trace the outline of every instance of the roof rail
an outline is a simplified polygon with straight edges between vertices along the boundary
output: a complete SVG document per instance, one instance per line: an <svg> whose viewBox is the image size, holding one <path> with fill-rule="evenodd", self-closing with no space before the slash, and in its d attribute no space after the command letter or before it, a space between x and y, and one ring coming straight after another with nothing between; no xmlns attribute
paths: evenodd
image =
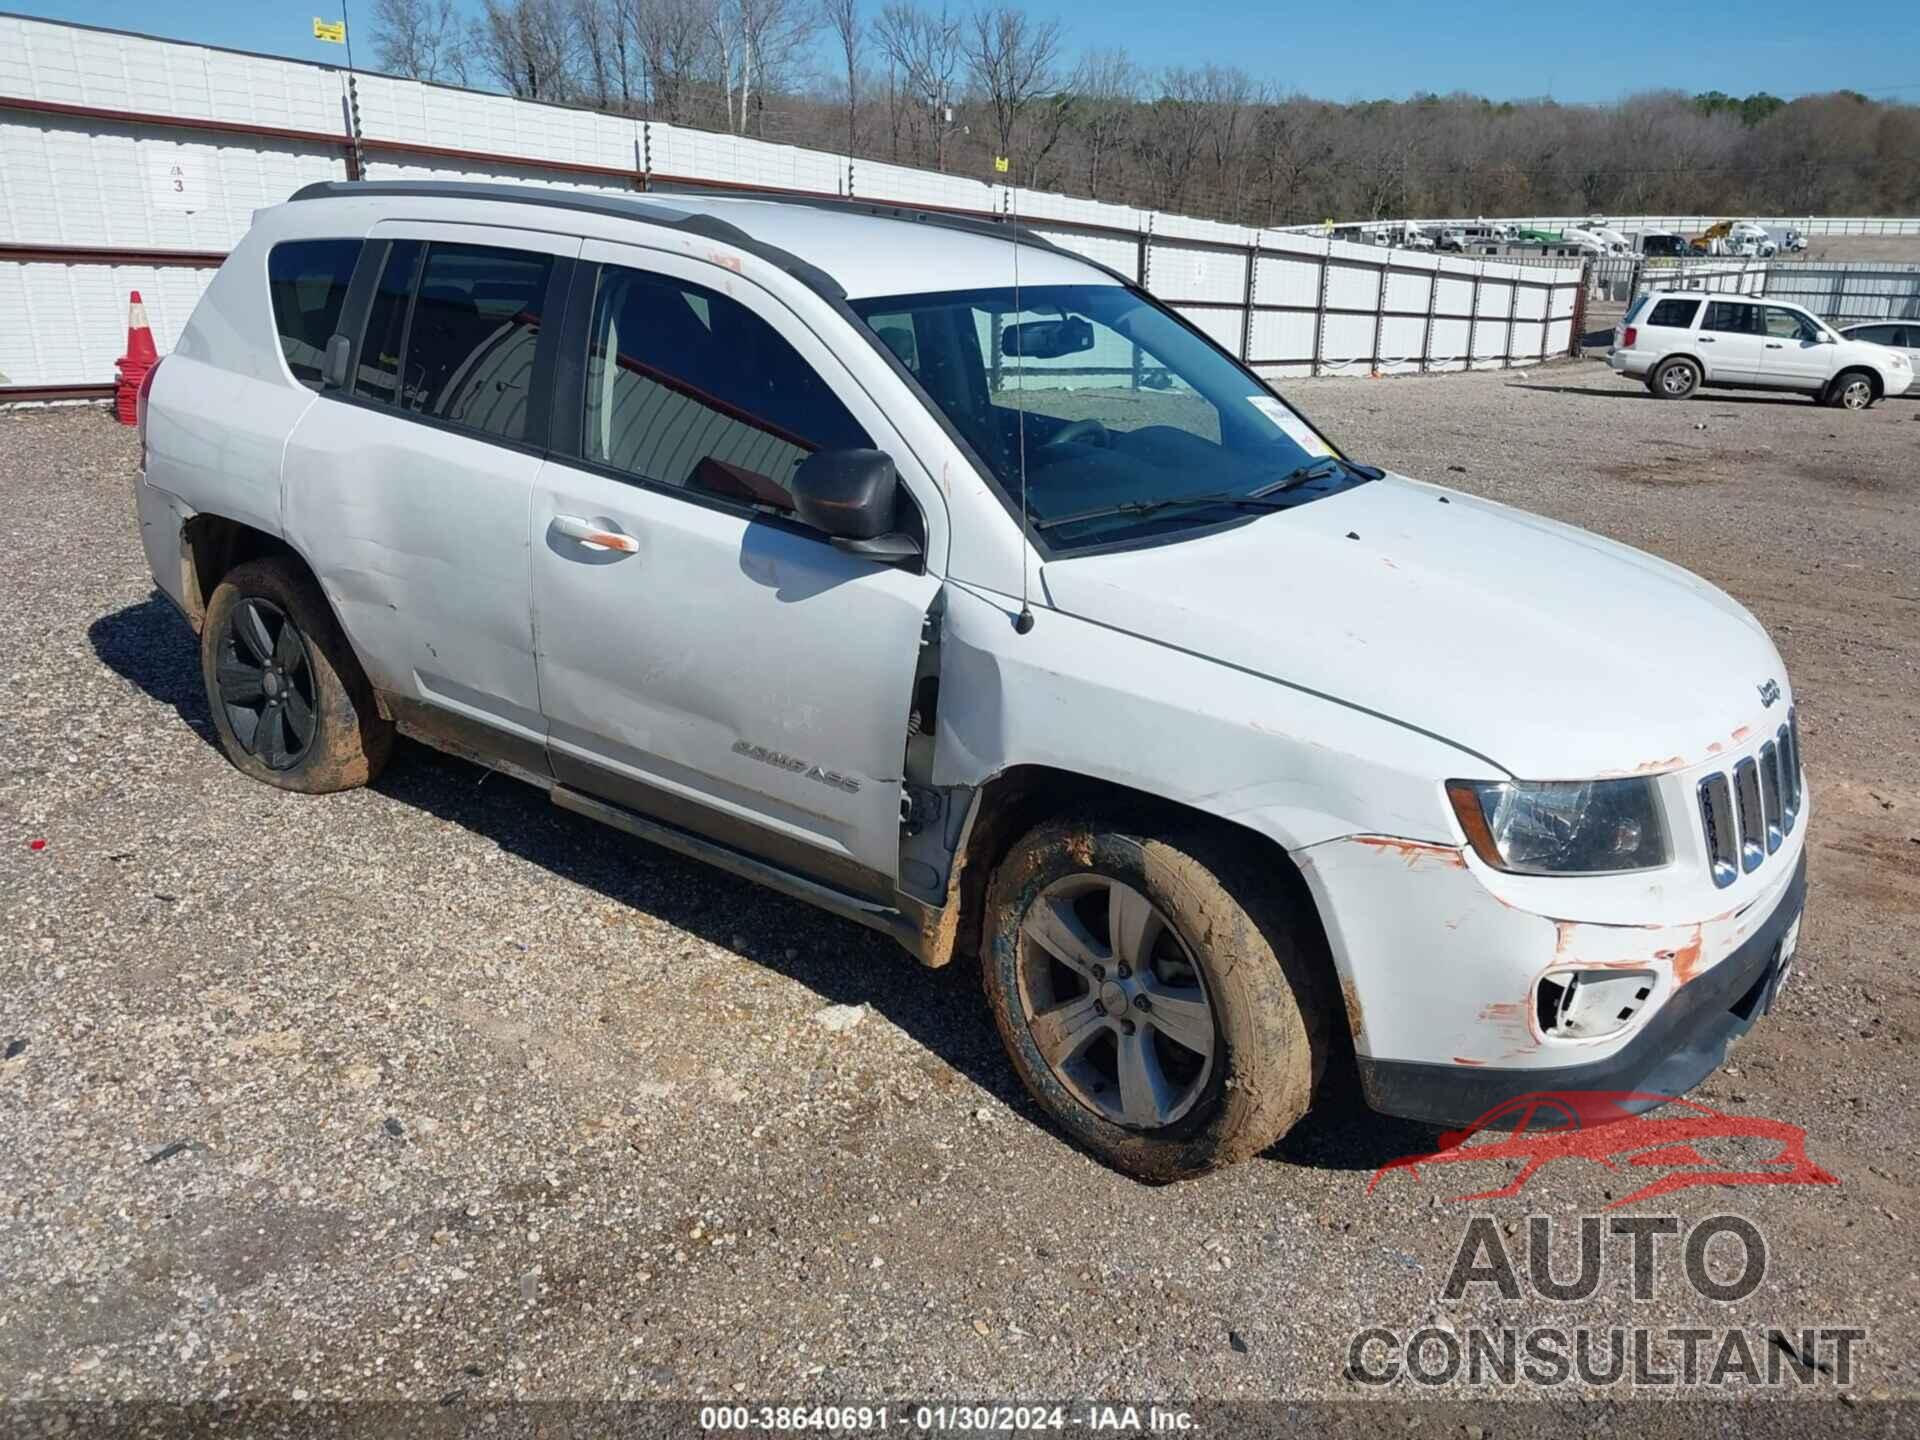
<svg viewBox="0 0 1920 1440"><path fill-rule="evenodd" d="M1060 245L1027 226L1009 219L986 220L973 215L852 196L833 196L779 190L728 186L718 192L720 198L743 199L917 223L1000 240L1014 241L1091 264L1113 275L1118 273ZM696 181L655 182L648 194L699 196L715 195L715 188Z"/></svg>
<svg viewBox="0 0 1920 1440"><path fill-rule="evenodd" d="M640 221L697 234L751 253L788 273L812 289L836 301L845 300L845 289L824 270L723 220L710 215L652 203L643 194L599 194L537 186L465 181L322 181L304 186L290 197L290 202L382 196L449 199L471 199L537 205Z"/></svg>
<svg viewBox="0 0 1920 1440"><path fill-rule="evenodd" d="M596 193L508 183L468 181L324 181L307 185L290 197L294 201L367 195L481 199L548 206L633 219L691 231L756 254L818 290L827 285L835 296L844 299L844 289L817 267L710 214L680 210L656 201L673 197L742 199L916 223L1025 245L1079 261L1131 287L1138 282L1115 269L1069 249L1023 225L880 201L769 190L728 188L721 191L695 183L668 183L642 193Z"/></svg>

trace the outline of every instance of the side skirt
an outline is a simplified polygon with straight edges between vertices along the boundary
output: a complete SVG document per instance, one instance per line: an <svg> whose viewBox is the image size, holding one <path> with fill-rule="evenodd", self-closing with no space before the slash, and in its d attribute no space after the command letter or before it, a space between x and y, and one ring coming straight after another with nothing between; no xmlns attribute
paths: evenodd
<svg viewBox="0 0 1920 1440"><path fill-rule="evenodd" d="M902 909L853 895L726 845L586 793L554 779L544 750L419 701L384 692L379 695L401 733L427 746L546 790L554 805L736 875L892 937L916 958L926 959L930 934L937 932L941 911L904 894L899 897Z"/></svg>
<svg viewBox="0 0 1920 1440"><path fill-rule="evenodd" d="M560 784L553 784L550 793L554 804L645 840L711 865L889 935L917 954L920 927L898 910L825 886L740 852L654 820Z"/></svg>

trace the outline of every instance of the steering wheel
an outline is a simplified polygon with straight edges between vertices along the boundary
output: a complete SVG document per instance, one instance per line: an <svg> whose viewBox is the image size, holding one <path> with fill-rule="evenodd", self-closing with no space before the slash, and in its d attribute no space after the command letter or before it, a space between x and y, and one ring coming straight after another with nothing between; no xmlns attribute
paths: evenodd
<svg viewBox="0 0 1920 1440"><path fill-rule="evenodd" d="M1056 447L1084 439L1091 440L1103 446L1109 444L1107 427L1100 420L1089 418L1069 423L1042 442L1043 448Z"/></svg>

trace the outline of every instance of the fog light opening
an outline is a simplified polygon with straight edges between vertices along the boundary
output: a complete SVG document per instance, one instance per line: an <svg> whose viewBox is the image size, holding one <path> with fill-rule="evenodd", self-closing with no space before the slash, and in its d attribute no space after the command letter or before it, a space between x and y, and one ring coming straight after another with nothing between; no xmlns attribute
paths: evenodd
<svg viewBox="0 0 1920 1440"><path fill-rule="evenodd" d="M1543 975L1536 989L1536 1018L1543 1037L1566 1039L1589 1039L1617 1032L1632 1022L1650 1000L1656 981L1652 971L1566 970Z"/></svg>

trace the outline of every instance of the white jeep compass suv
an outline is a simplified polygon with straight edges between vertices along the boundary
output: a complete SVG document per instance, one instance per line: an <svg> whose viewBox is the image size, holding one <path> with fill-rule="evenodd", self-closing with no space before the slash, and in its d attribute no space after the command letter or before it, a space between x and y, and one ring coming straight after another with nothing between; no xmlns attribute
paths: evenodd
<svg viewBox="0 0 1920 1440"><path fill-rule="evenodd" d="M1203 333L1119 275L1010 226L848 204L399 182L319 185L264 213L218 273L144 397L137 511L154 578L198 632L212 722L237 768L268 785L315 793L366 783L403 732L548 789L556 804L804 898L892 936L927 965L978 961L992 1012L1021 1077L1068 1135L1118 1166L1153 1179L1192 1174L1261 1151L1303 1116L1324 1078L1388 1112L1455 1124L1536 1089L1684 1092L1771 1003L1798 937L1809 810L1787 673L1765 631L1738 603L1681 569L1585 533L1358 463Z"/></svg>
<svg viewBox="0 0 1920 1440"><path fill-rule="evenodd" d="M1861 411L1882 397L1902 395L1912 382L1912 366L1899 352L1841 336L1799 305L1699 292L1652 291L1637 296L1616 328L1609 363L1614 370L1643 379L1656 398L1687 399L1703 387L1801 392L1830 405Z"/></svg>

